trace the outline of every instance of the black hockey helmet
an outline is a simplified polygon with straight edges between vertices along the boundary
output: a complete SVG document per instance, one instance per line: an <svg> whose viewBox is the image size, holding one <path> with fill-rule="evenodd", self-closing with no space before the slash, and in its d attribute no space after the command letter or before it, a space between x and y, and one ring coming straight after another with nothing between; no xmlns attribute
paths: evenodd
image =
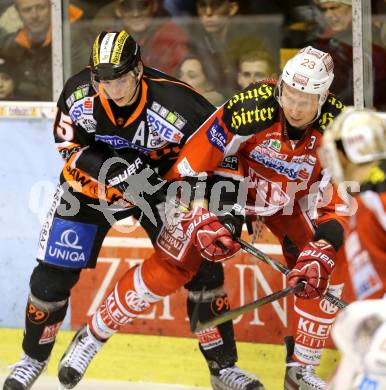
<svg viewBox="0 0 386 390"><path fill-rule="evenodd" d="M110 32L102 31L97 37L94 42L90 59L90 65L93 77L95 81L108 80L116 79L128 72L136 68L141 58L140 55L140 47L132 37L125 30L119 31L121 32L115 31Z"/></svg>

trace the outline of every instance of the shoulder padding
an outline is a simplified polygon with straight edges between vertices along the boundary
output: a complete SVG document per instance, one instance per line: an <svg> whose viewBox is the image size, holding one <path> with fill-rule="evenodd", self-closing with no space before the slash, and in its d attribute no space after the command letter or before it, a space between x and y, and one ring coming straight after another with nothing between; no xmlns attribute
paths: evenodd
<svg viewBox="0 0 386 390"><path fill-rule="evenodd" d="M341 112L345 106L340 100L330 93L328 97L322 108L321 113L318 120L317 120L315 125L315 129L322 133L327 127Z"/></svg>
<svg viewBox="0 0 386 390"><path fill-rule="evenodd" d="M224 122L232 133L244 136L255 134L268 128L277 120L279 112L279 105L274 96L275 83L270 81L262 81L252 84L242 91L236 94L225 103L223 117Z"/></svg>
<svg viewBox="0 0 386 390"><path fill-rule="evenodd" d="M78 100L83 96L87 96L91 93L92 96L95 93L91 85L91 72L89 68L82 69L83 70L71 77L67 80L63 89L63 97L67 103L68 110L74 102Z"/></svg>

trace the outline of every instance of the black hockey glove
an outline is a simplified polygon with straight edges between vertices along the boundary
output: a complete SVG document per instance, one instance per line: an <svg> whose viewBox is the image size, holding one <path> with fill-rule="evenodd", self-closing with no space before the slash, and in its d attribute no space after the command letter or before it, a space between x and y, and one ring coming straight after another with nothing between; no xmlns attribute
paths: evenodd
<svg viewBox="0 0 386 390"><path fill-rule="evenodd" d="M220 222L232 233L233 237L240 238L244 221L244 217L240 209L241 209L239 205L235 204L231 211L221 212L218 215Z"/></svg>
<svg viewBox="0 0 386 390"><path fill-rule="evenodd" d="M95 179L102 183L113 187L117 189L121 192L124 199L136 205L140 205L146 195L153 195L154 203L159 203L159 191L165 182L149 165L149 160L146 155L135 152L129 152L118 155L116 151L109 145L100 141L96 141L87 148L83 150L79 158L76 163L78 169L82 169Z"/></svg>
<svg viewBox="0 0 386 390"><path fill-rule="evenodd" d="M166 182L148 165L146 156L132 155L126 154L106 162L106 174L105 183L119 190L123 195L125 199L135 204L135 201L138 196L153 195L153 199L159 199L158 203L162 200L158 193L160 189Z"/></svg>

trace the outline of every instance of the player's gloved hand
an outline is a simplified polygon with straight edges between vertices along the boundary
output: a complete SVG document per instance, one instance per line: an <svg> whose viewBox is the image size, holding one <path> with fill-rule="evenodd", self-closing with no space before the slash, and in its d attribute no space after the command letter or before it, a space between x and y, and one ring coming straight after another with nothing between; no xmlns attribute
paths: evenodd
<svg viewBox="0 0 386 390"><path fill-rule="evenodd" d="M105 175L105 183L114 187L121 191L124 195L137 194L142 192L151 194L155 192L154 188L164 183L163 179L149 166L147 156L139 153L128 152L105 161L100 173Z"/></svg>
<svg viewBox="0 0 386 390"><path fill-rule="evenodd" d="M290 287L295 287L296 284L302 281L306 282L305 288L297 293L295 294L298 296L305 299L315 299L321 297L327 290L329 283L330 275L335 266L335 260L336 252L333 246L323 241L319 241L315 242L309 242L303 249L299 256L293 269L288 273L287 277L288 283Z"/></svg>
<svg viewBox="0 0 386 390"><path fill-rule="evenodd" d="M117 162L111 165L107 173L106 180L107 184L119 190L122 194L123 199L138 207L151 222L156 226L157 220L153 209L154 205L161 203L164 199L163 195L162 188L166 182L150 167L146 163L146 159L138 155L129 160L126 155L122 158L117 158Z"/></svg>
<svg viewBox="0 0 386 390"><path fill-rule="evenodd" d="M118 154L112 146L102 141L95 141L86 148L82 150L76 162L76 167L86 172L92 177L101 183L106 184L115 188L121 192L126 199L133 201L127 198L138 198L139 194L144 193L151 194L156 193L164 183L163 179L149 166L149 161L147 156L136 151L129 151L125 153Z"/></svg>
<svg viewBox="0 0 386 390"><path fill-rule="evenodd" d="M150 167L145 164L139 155L134 162L127 162L126 159L112 166L107 173L106 180L107 184L116 188L122 193L124 198L131 201L135 201L141 194L155 195L152 197L157 200L158 196L157 192L166 182ZM159 201L164 200L160 198Z"/></svg>
<svg viewBox="0 0 386 390"><path fill-rule="evenodd" d="M196 248L200 252L201 256L210 261L222 261L232 256L240 250L240 246L237 242L233 241L232 236L228 229L221 224L217 216L201 207L197 207L185 215L181 221L181 224L185 233L189 239L191 239Z"/></svg>
<svg viewBox="0 0 386 390"><path fill-rule="evenodd" d="M232 209L231 211L221 212L217 214L220 222L230 231L233 237L237 237L238 238L241 236L242 228L244 221L244 215L240 214L241 207L237 204L235 204Z"/></svg>

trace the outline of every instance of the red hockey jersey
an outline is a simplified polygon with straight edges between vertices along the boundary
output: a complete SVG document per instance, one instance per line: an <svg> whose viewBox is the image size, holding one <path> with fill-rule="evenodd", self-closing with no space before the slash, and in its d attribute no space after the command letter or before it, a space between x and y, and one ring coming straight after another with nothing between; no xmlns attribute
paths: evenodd
<svg viewBox="0 0 386 390"><path fill-rule="evenodd" d="M349 231L346 240L345 249L348 262L350 275L354 291L357 299L370 299L381 298L386 292L386 161L383 161L381 165L373 169L367 182L361 186L361 192L355 199L357 202L358 208L356 213L350 217L349 224Z"/></svg>
<svg viewBox="0 0 386 390"><path fill-rule="evenodd" d="M308 126L299 140L293 141L288 137L287 124L282 110L274 95L276 83L272 81L262 81L251 85L241 92L235 95L209 118L188 141L182 150L168 178L174 178L198 175L201 171L240 179L245 178L249 179L248 204L253 207L256 214L270 217L306 213L317 225L331 219L337 219L344 227L346 220L344 214L345 206L342 200L338 197L335 188L331 185L329 174L321 168L317 153L324 130L342 110L344 105L331 94L322 107L320 117Z"/></svg>

